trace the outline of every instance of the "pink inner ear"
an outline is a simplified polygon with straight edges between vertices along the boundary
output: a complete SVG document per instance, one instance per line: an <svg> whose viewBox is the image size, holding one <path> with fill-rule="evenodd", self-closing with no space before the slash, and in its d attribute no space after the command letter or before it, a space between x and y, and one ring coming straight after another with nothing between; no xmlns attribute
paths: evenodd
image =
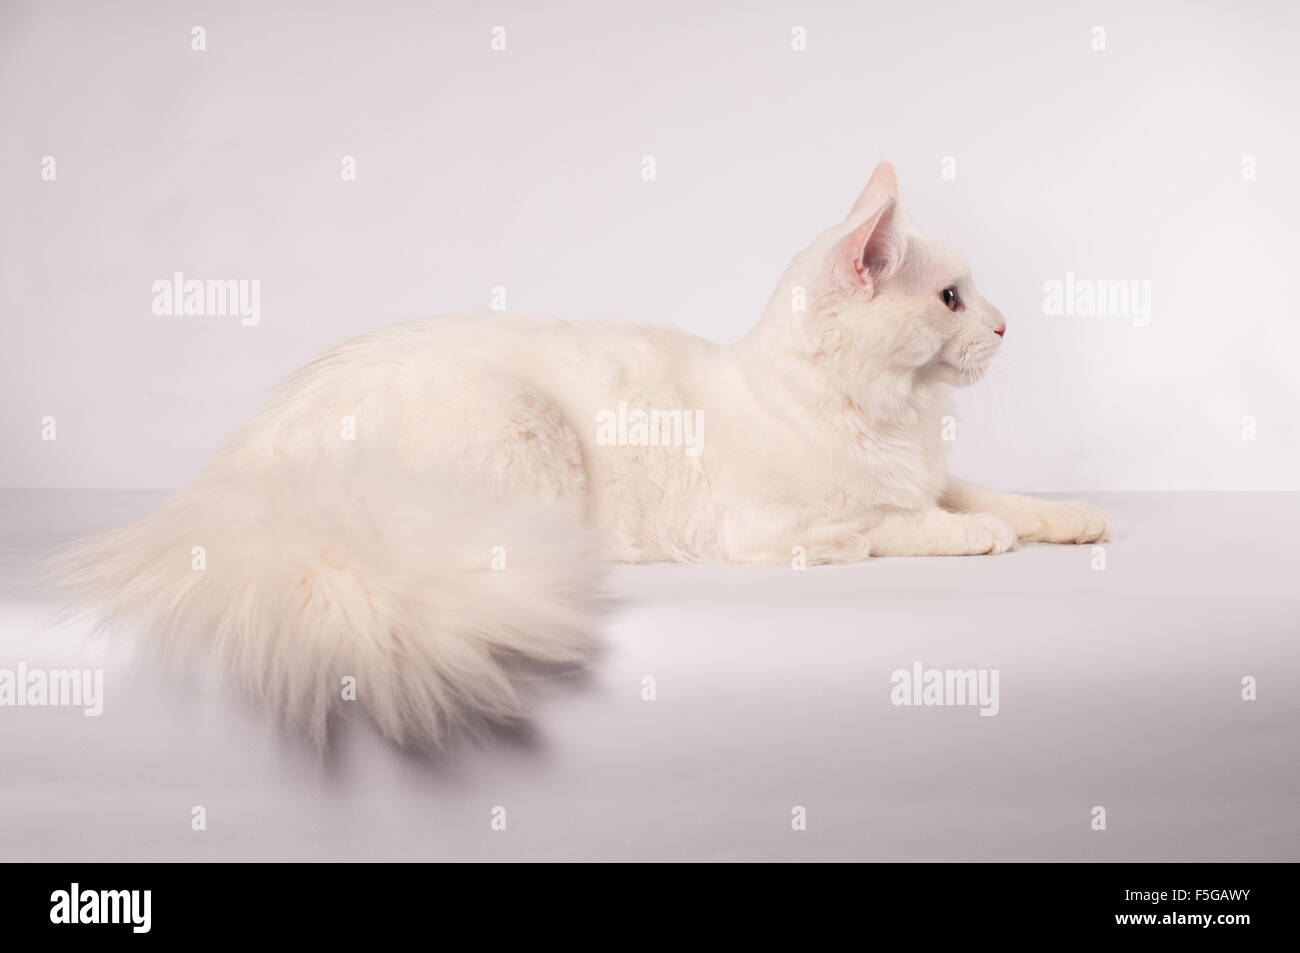
<svg viewBox="0 0 1300 953"><path fill-rule="evenodd" d="M855 203L849 217L853 217L871 212L882 206L888 199L898 199L898 180L893 165L887 161L882 161L877 165L867 185Z"/></svg>
<svg viewBox="0 0 1300 953"><path fill-rule="evenodd" d="M894 223L896 200L890 196L867 220L839 243L836 250L835 271L838 277L849 284L869 288L874 284L873 266L884 266L891 262L896 262L900 252Z"/></svg>

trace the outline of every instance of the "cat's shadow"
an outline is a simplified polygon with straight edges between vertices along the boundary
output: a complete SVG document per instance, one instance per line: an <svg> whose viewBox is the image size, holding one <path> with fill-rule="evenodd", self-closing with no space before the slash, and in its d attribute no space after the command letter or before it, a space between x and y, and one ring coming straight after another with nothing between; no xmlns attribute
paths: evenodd
<svg viewBox="0 0 1300 953"><path fill-rule="evenodd" d="M444 781L464 775L470 764L488 757L502 759L545 759L550 748L537 713L553 698L592 691L596 682L592 669L599 653L593 653L586 665L570 666L529 664L512 666L511 674L530 713L518 718L494 720L481 717L449 727L442 739L402 744L385 737L362 706L347 706L330 716L325 744L318 750L302 733L287 725L276 726L280 744L294 749L295 757L310 756L316 760L321 779L332 782L343 780L378 757L398 759L405 771Z"/></svg>

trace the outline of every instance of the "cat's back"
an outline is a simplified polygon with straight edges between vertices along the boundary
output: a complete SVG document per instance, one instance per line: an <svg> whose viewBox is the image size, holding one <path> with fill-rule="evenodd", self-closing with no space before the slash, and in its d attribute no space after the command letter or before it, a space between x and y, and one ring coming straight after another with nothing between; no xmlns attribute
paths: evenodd
<svg viewBox="0 0 1300 953"><path fill-rule="evenodd" d="M362 373L410 375L460 383L489 376L510 377L547 390L564 386L585 387L635 379L650 381L672 374L673 370L721 347L671 326L621 320L585 321L505 316L434 317L399 325L357 338L319 360L328 363L336 359L352 364Z"/></svg>
<svg viewBox="0 0 1300 953"><path fill-rule="evenodd" d="M415 360L462 362L488 356L500 364L516 359L543 360L553 357L569 360L591 356L624 354L653 361L664 355L710 343L673 327L618 319L595 321L504 316L446 316L407 322L358 336L326 352L312 364L410 363Z"/></svg>
<svg viewBox="0 0 1300 953"><path fill-rule="evenodd" d="M363 334L326 351L294 373L275 392L264 414L281 421L311 411L323 404L340 407L394 398L433 400L442 395L472 393L490 381L507 379L552 395L565 403L629 385L661 390L681 367L720 347L672 327L617 321L595 323L492 315L438 317L408 322Z"/></svg>

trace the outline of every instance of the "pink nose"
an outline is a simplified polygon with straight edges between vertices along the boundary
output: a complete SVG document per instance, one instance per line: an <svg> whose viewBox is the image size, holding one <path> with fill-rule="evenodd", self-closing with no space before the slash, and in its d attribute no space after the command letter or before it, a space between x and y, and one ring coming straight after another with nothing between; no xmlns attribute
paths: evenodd
<svg viewBox="0 0 1300 953"><path fill-rule="evenodd" d="M995 333L1000 337L1004 336L1006 329L1006 325L1004 321L996 330Z"/></svg>

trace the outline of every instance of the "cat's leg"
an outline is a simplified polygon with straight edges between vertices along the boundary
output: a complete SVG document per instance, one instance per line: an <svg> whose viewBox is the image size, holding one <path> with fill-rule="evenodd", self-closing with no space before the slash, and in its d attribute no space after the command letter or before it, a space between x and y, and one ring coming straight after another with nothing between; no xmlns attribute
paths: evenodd
<svg viewBox="0 0 1300 953"><path fill-rule="evenodd" d="M410 438L420 456L414 461L435 469L450 466L479 485L507 497L532 499L584 508L588 497L587 475L579 435L554 400L545 394L505 377L479 379L472 396L448 395L439 400L440 416L428 422L430 432Z"/></svg>
<svg viewBox="0 0 1300 953"><path fill-rule="evenodd" d="M866 541L872 556L952 556L998 554L1013 549L1018 538L1012 525L998 516L990 513L952 513L939 508L895 513L884 517L866 533Z"/></svg>
<svg viewBox="0 0 1300 953"><path fill-rule="evenodd" d="M862 524L857 521L824 527L819 532L806 534L806 541L793 544L784 555L786 562L799 557L807 565L843 564L862 561L872 555Z"/></svg>
<svg viewBox="0 0 1300 953"><path fill-rule="evenodd" d="M862 520L828 520L803 507L766 503L756 506L731 505L725 509L719 522L718 545L721 561L730 564L787 564L818 565L861 561L870 556Z"/></svg>
<svg viewBox="0 0 1300 953"><path fill-rule="evenodd" d="M761 526L747 517L750 511L730 510L720 538L726 563L788 563L797 560L809 565L856 562L874 556L945 556L999 554L1015 547L1016 533L1007 522L991 514L958 515L936 508L918 511L892 513L872 523L862 519L831 521L810 516L809 511L793 507L778 511L765 507Z"/></svg>
<svg viewBox="0 0 1300 953"><path fill-rule="evenodd" d="M1019 540L1058 543L1089 543L1107 539L1110 531L1108 518L1104 512L1082 501L1057 502L995 491L959 481L949 481L939 502L943 508L955 514L987 513L996 515L1012 525Z"/></svg>

